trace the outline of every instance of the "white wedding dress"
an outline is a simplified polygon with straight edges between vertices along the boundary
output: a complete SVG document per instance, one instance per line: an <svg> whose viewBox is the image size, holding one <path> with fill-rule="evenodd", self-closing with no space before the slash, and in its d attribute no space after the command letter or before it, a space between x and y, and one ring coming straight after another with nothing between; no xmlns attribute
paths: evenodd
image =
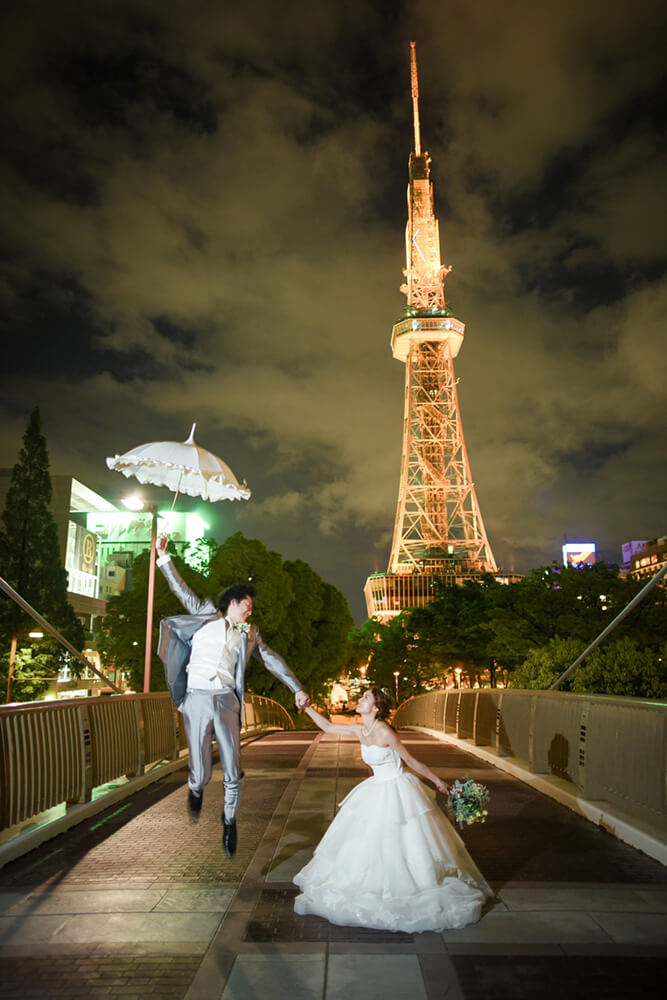
<svg viewBox="0 0 667 1000"><path fill-rule="evenodd" d="M391 748L361 744L362 759L373 769L373 776L360 783L344 799L337 814L309 862L293 879L302 892L295 900L295 911L300 914L316 914L336 924L407 932L434 931L463 927L478 920L485 900L493 894L455 830L428 795L418 778L405 770L399 754Z"/></svg>

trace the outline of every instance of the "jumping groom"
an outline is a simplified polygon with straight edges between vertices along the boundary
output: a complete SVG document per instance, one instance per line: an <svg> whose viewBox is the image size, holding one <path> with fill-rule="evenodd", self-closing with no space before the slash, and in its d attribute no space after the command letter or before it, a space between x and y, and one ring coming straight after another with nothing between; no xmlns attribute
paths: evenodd
<svg viewBox="0 0 667 1000"><path fill-rule="evenodd" d="M234 856L237 844L236 815L241 774L240 759L240 729L243 706L245 668L252 654L294 693L296 708L308 707L310 700L295 676L281 657L264 643L256 627L246 622L252 612L255 589L249 584L240 583L226 589L215 604L209 599L200 599L180 577L167 552L168 539L163 534L158 541L158 564L171 590L189 614L163 619L160 624L158 654L164 663L168 686L174 702L183 715L189 751L188 806L192 816L197 817L201 810L204 786L210 781L212 768L212 734L214 730L221 758L224 788L223 844L228 857Z"/></svg>

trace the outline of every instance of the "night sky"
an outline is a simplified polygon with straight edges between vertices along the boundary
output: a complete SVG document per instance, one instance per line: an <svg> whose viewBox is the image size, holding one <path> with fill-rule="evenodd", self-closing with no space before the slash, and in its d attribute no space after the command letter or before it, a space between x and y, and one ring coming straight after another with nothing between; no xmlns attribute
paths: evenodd
<svg viewBox="0 0 667 1000"><path fill-rule="evenodd" d="M499 566L524 571L558 557L563 540L595 540L606 558L619 562L621 542L667 534L665 451L667 263L664 42L667 16L664 0L454 0L299 3L271 0L19 2L3 17L0 64L3 85L0 284L3 361L0 465L14 465L32 404L40 404L54 472L71 474L115 500L127 482L105 468L105 457L149 440L185 438L196 419L199 443L222 456L254 492L251 502L210 505L205 512L219 539L239 529L289 558L302 558L345 592L358 622L366 618L362 590L367 573L386 569L400 472L404 367L390 356L391 326L401 316L408 157L412 142L408 41L418 41L423 146L430 152L447 282L447 302L468 326L456 367L468 451L487 532Z"/></svg>

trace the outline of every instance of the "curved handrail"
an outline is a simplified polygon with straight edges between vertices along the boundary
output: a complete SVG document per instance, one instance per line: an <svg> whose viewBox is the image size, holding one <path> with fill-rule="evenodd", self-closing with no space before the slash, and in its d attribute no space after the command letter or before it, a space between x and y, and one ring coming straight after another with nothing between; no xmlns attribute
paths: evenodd
<svg viewBox="0 0 667 1000"><path fill-rule="evenodd" d="M187 745L181 715L175 709L167 692L71 699L55 702L38 702L0 706L0 830L8 829L60 804L74 805L89 802L95 789L120 777L139 778L149 766L163 761L176 762ZM241 734L247 735L271 729L294 729L294 722L281 704L263 696L246 694Z"/></svg>
<svg viewBox="0 0 667 1000"><path fill-rule="evenodd" d="M398 727L412 726L450 734L490 757L514 759L523 774L543 775L566 782L575 794L588 801L603 800L659 830L667 832L667 793L664 780L667 757L667 703L642 699L552 691L481 688L434 691L412 697L398 706L393 722Z"/></svg>

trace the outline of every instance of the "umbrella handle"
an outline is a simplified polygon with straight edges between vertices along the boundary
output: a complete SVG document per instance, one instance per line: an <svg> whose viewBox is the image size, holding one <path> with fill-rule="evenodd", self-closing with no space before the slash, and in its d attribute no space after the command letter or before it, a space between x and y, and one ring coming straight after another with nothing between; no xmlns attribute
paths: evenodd
<svg viewBox="0 0 667 1000"><path fill-rule="evenodd" d="M181 471L177 487L172 504L170 510L171 514L174 510L176 501L179 494L181 482L182 482L183 472Z"/></svg>

